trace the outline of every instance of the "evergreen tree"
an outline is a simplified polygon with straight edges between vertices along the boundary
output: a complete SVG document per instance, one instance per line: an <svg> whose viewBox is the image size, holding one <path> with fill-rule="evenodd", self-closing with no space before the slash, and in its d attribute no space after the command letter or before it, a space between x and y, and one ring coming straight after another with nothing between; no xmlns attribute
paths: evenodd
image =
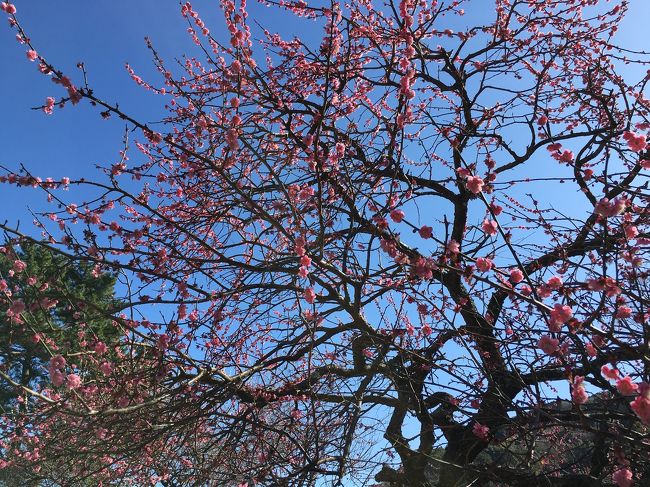
<svg viewBox="0 0 650 487"><path fill-rule="evenodd" d="M0 316L0 358L2 370L16 383L33 389L48 380L47 363L53 355L60 353L68 355L81 351L80 342L111 343L118 332L111 324L110 312L118 303L114 297L115 275L94 272L92 265L85 262L74 262L36 243L21 243L19 248L8 243L0 249L0 287L7 298L19 307L25 306L26 312L18 319L12 318L11 313ZM20 388L3 379L0 383L0 407L6 414L18 405L17 400L22 392ZM59 344L56 349L51 348L54 343Z"/></svg>
<svg viewBox="0 0 650 487"><path fill-rule="evenodd" d="M47 365L53 354L63 353L69 357L88 349L89 342L102 347L105 342L110 343L114 341L118 332L111 322L110 313L119 303L114 297L115 276L107 273L96 273L92 265L85 262L74 262L37 243L22 243L17 247L8 242L0 250L0 285L6 298L27 310L18 320L9 313L0 316L0 367L10 380L0 380L0 406L4 414L10 415L18 409L27 410L30 404L23 400L22 385L36 391L49 382ZM0 470L0 485L7 487L30 485L44 485L20 467L13 467ZM43 467L47 473L60 472L53 477L65 479L65 467L48 462Z"/></svg>

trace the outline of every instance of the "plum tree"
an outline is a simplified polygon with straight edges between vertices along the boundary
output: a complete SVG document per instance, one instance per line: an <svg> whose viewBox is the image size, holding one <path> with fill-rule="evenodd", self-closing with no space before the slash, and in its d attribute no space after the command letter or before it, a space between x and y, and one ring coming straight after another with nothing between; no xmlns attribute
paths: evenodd
<svg viewBox="0 0 650 487"><path fill-rule="evenodd" d="M122 106L108 103L80 76L64 73L29 40L12 3L1 4L28 55L63 93L48 93L42 108L48 114L81 102L91 102L104 118L125 120L138 135L124 146L121 159L94 180L43 180L25 170L7 171L2 183L42 188L52 203L39 228L59 254L123 276L125 308L113 316L115 356L108 360L99 353L67 354L52 344L49 363L50 383L24 392L37 407L33 414L2 419L4 466L58 462L72 475L107 485L123 483L175 485L367 485L373 481L405 486L528 485L641 485L648 480L650 406L648 320L648 99L643 95L650 77L629 81L619 70L623 63L647 66L649 56L617 47L612 40L628 3L591 0L399 1L263 2L293 17L311 35L286 39L249 19L245 1L221 0L228 39L215 37L189 2L180 6L197 51L173 66L149 43L160 80L145 80L129 67L134 82L163 98L169 114L154 128ZM547 445L593 440L588 461ZM67 202L59 189L85 186L97 196L84 202ZM20 324L26 310L5 293L3 305L9 319ZM5 224L4 229L23 241L30 238Z"/></svg>

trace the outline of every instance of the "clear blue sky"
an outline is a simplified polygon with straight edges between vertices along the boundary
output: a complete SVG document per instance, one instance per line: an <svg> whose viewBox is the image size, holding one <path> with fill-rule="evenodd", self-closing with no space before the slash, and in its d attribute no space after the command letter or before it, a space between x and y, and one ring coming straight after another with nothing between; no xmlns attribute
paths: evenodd
<svg viewBox="0 0 650 487"><path fill-rule="evenodd" d="M81 79L79 70L75 68L78 61L85 62L91 85L97 95L109 102L117 102L128 112L148 122L159 120L163 114L163 99L148 93L131 80L124 67L128 61L143 78L157 81L161 78L152 68L151 56L144 43L144 37L148 35L168 62L184 53L198 54L186 31L187 24L180 14L180 3L173 0L118 0L104 1L68 0L61 2L46 0L15 0L19 19L29 34L37 50L52 63L69 74L77 81ZM58 110L51 117L31 108L42 104L47 96L60 97L65 91L37 72L37 63L28 62L25 55L26 48L15 41L16 30L4 24L6 15L2 12L0 30L0 61L2 66L0 80L0 165L15 169L24 164L33 174L44 177L97 177L96 164L109 165L117 160L125 125L117 119L102 120L97 109L83 102L76 106ZM42 195L35 191L14 189L3 184L0 188L0 220L23 220L22 228L27 230L31 221L27 207L44 208ZM225 28L218 0L197 0L191 3L201 14L215 36L224 39ZM290 26L277 10L251 4L255 17L272 25Z"/></svg>
<svg viewBox="0 0 650 487"><path fill-rule="evenodd" d="M144 120L155 121L163 114L162 99L147 93L131 81L124 68L127 61L145 78L158 79L143 40L147 34L167 60L195 51L185 31L187 26L180 14L180 4L174 0L68 0L61 2L46 0L15 0L19 17L30 34L37 49L60 68L77 75L76 62L83 61L86 65L91 84L97 94L108 101L114 101ZM85 103L57 111L50 117L29 108L41 104L47 96L59 96L63 90L37 72L36 64L26 60L24 47L15 42L15 30L2 25L0 29L0 60L2 68L0 79L0 164L13 168L23 164L35 174L44 177L91 177L96 174L95 164L108 165L118 157L124 124L118 120L102 121L97 110ZM647 23L650 18L650 0L630 0L630 12L619 32L618 42L626 47L650 50L650 44L647 40ZM43 198L35 191L17 191L3 184L0 188L0 220L14 222L20 218L26 231L31 220L25 207L43 208ZM269 9L251 1L249 7L252 16L272 30L280 29L286 34L308 35L276 9ZM201 14L214 35L221 37L225 29L217 0L194 0L193 5ZM481 16L492 14L491 1L471 2L466 18L468 23L476 13ZM482 3L486 5L486 12L469 11ZM309 34L320 34L319 28Z"/></svg>

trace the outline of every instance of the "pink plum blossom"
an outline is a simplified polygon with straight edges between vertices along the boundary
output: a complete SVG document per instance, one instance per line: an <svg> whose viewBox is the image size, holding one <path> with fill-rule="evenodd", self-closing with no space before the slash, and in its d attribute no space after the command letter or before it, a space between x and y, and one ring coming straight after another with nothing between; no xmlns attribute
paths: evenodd
<svg viewBox="0 0 650 487"><path fill-rule="evenodd" d="M640 152L644 150L647 146L646 134L637 134L631 131L627 131L623 133L623 137L626 141L630 150L636 152Z"/></svg>
<svg viewBox="0 0 650 487"><path fill-rule="evenodd" d="M573 312L571 308L566 305L562 305L558 303L553 308L550 313L549 328L553 331L559 331L562 325L566 323L573 316Z"/></svg>
<svg viewBox="0 0 650 487"><path fill-rule="evenodd" d="M69 389L73 390L79 388L81 384L81 379L79 375L72 373L74 374L69 374L67 377L66 384Z"/></svg>
<svg viewBox="0 0 650 487"><path fill-rule="evenodd" d="M403 219L405 215L403 211L398 209L395 209L390 212L390 216L393 221L397 223L400 223Z"/></svg>
<svg viewBox="0 0 650 487"><path fill-rule="evenodd" d="M468 190L474 194L479 194L483 189L484 183L483 179L477 176L469 176L466 181L466 185Z"/></svg>
<svg viewBox="0 0 650 487"><path fill-rule="evenodd" d="M496 221L485 219L482 224L482 231L488 235L493 236L497 234L498 226Z"/></svg>
<svg viewBox="0 0 650 487"><path fill-rule="evenodd" d="M584 382L584 377L576 376L573 381L572 396L573 402L576 404L583 404L587 402L589 397L587 393L583 384Z"/></svg>
<svg viewBox="0 0 650 487"><path fill-rule="evenodd" d="M631 487L633 484L633 473L630 469L626 467L622 467L615 471L611 478L615 482L618 487Z"/></svg>
<svg viewBox="0 0 650 487"><path fill-rule="evenodd" d="M423 225L419 230L418 232L421 238L426 239L432 238L433 233L433 229L429 226Z"/></svg>
<svg viewBox="0 0 650 487"><path fill-rule="evenodd" d="M524 275L521 270L517 268L514 268L510 270L509 275L510 282L513 284L517 284L524 280Z"/></svg>
<svg viewBox="0 0 650 487"><path fill-rule="evenodd" d="M316 294L313 289L313 288L310 287L305 289L304 294L304 298L307 303L312 304L315 302Z"/></svg>
<svg viewBox="0 0 650 487"><path fill-rule="evenodd" d="M487 272L491 269L493 264L491 260L489 258L479 257L476 261L476 267L482 272Z"/></svg>
<svg viewBox="0 0 650 487"><path fill-rule="evenodd" d="M559 340L551 337L548 335L543 335L537 343L538 348L540 348L545 354L549 355L553 354L559 350Z"/></svg>
<svg viewBox="0 0 650 487"><path fill-rule="evenodd" d="M489 440L490 428L477 422L472 426L472 431L475 436L483 441L487 441Z"/></svg>

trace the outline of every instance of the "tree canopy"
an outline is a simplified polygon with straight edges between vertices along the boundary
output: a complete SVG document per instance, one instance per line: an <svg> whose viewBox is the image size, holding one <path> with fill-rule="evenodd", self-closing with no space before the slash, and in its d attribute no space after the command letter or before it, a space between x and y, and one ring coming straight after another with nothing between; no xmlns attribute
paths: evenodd
<svg viewBox="0 0 650 487"><path fill-rule="evenodd" d="M629 486L649 483L650 369L648 294L648 100L645 96L649 73L630 80L621 66L648 67L648 54L617 47L615 34L628 3L591 0L426 0L325 2L267 1L308 34L286 38L250 15L245 1L220 0L226 35L206 23L188 1L180 7L196 50L173 63L147 41L159 78L144 79L128 66L133 82L159 97L168 114L155 125L94 90L82 62L74 74L57 67L56 54L32 43L13 4L0 3L28 59L55 83L41 108L47 116L89 102L108 123L129 124L120 158L93 179L42 179L24 169L7 170L0 182L43 190L51 205L37 225L43 237L60 256L120 276L122 309L112 314L111 356L89 338L71 349L63 332L46 352L49 382L23 389L35 406L28 414L2 417L1 467L33 466L36 480L55 481L42 465L65 465L68 482L92 481L102 485L371 485L377 481L397 486ZM5 293L0 301L8 322L20 327L31 311ZM84 318L73 316L68 330L84 332ZM23 242L31 237L4 223L3 229ZM83 202L74 196L94 193Z"/></svg>

